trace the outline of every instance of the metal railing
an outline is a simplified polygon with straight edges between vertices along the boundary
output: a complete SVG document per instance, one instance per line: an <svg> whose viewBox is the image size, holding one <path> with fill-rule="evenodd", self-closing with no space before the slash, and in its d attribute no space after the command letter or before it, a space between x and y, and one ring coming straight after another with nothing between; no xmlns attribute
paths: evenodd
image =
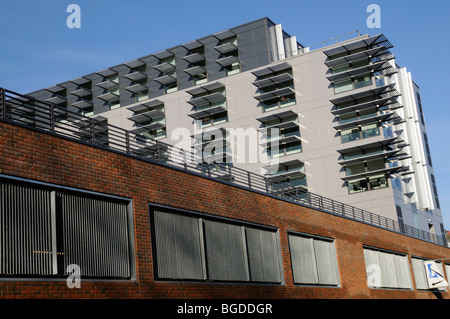
<svg viewBox="0 0 450 319"><path fill-rule="evenodd" d="M343 217L365 223L447 247L447 242L445 236L439 236L353 206L336 201L291 185L287 183L274 182L264 176L222 163L205 163L202 157L191 150L182 149L166 143L148 138L113 125L108 124L106 119L100 117L94 118L72 112L63 107L14 92L0 87L0 120L66 138L155 163L187 171L267 195Z"/></svg>

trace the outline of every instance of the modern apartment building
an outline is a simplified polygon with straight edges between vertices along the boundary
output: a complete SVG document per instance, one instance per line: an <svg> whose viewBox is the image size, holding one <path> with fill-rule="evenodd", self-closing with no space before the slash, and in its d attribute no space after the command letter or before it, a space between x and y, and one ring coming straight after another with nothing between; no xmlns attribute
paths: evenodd
<svg viewBox="0 0 450 319"><path fill-rule="evenodd" d="M193 149L202 160L198 163L222 163L215 170L225 170L230 165L264 176L270 192L290 193L300 199L308 191L354 206L443 237L444 231L420 96L420 90L405 67L399 67L391 50L393 46L384 35L361 35L316 49L304 46L267 17L171 48L34 92L28 95L63 107L136 133L144 140L155 139L173 145L181 145L180 137L188 135L188 148ZM62 113L59 121L66 121Z"/></svg>

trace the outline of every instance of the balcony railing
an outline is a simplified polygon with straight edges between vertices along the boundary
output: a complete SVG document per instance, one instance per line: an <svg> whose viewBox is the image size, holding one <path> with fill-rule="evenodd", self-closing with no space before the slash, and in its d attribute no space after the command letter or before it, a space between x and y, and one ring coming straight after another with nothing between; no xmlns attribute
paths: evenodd
<svg viewBox="0 0 450 319"><path fill-rule="evenodd" d="M246 189L322 211L328 213L368 224L447 247L446 237L436 235L350 205L346 204L306 191L300 187L286 183L270 181L267 177L222 163L204 163L202 157L191 150L181 149L169 144L154 140L106 123L104 118L100 119L83 116L56 105L0 88L0 121L24 127L82 143L121 154L137 158L160 165L185 171Z"/></svg>

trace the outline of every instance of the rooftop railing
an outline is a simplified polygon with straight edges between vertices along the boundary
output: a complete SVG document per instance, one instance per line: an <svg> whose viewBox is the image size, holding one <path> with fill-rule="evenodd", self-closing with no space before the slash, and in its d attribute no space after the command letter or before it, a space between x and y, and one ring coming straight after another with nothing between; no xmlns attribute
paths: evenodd
<svg viewBox="0 0 450 319"><path fill-rule="evenodd" d="M202 157L191 150L181 149L169 144L140 135L107 123L107 119L100 117L88 117L70 111L63 107L28 96L19 94L6 89L0 88L0 121L10 123L57 136L80 142L96 147L126 155L161 165L186 171L236 186L342 217L368 224L447 247L446 237L430 233L371 212L306 191L304 187L293 186L288 183L274 182L264 176L222 163L205 163Z"/></svg>

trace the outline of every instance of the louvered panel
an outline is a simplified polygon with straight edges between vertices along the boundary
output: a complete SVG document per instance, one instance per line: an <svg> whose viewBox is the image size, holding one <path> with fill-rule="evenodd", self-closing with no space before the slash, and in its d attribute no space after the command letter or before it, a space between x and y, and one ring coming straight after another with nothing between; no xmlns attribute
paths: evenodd
<svg viewBox="0 0 450 319"><path fill-rule="evenodd" d="M77 264L80 268L82 276L93 277L130 277L128 225L126 204L112 202L69 194L59 193L58 198L61 204L60 209L61 228L60 232L62 247L57 248L63 255L63 261L64 272L69 264Z"/></svg>
<svg viewBox="0 0 450 319"><path fill-rule="evenodd" d="M209 221L204 221L205 229L206 251L208 270L208 278L212 280L237 281L249 281L246 259L246 255L244 251L242 227L224 223Z"/></svg>
<svg viewBox="0 0 450 319"><path fill-rule="evenodd" d="M158 278L179 279L205 279L205 275L203 271L203 258L201 248L201 241L199 225L199 219L161 211L154 211L157 263Z"/></svg>
<svg viewBox="0 0 450 319"><path fill-rule="evenodd" d="M319 280L319 284L328 285L339 285L339 277L337 261L336 253L335 249L334 242L332 242L321 240L314 240L314 250L316 259L318 276Z"/></svg>
<svg viewBox="0 0 450 319"><path fill-rule="evenodd" d="M316 266L315 255L314 257L313 238L306 238L299 236L289 235L289 241L293 271L294 278L294 282L301 284L318 284L318 276Z"/></svg>
<svg viewBox="0 0 450 319"><path fill-rule="evenodd" d="M394 259L396 275L398 282L398 288L406 288L410 289L412 288L411 281L411 276L407 256L395 255L394 254Z"/></svg>
<svg viewBox="0 0 450 319"><path fill-rule="evenodd" d="M0 273L6 275L48 275L53 274L53 265L51 219L51 202L50 191L6 183L1 182L0 185L0 217L1 223L0 227L1 231L0 244Z"/></svg>
<svg viewBox="0 0 450 319"><path fill-rule="evenodd" d="M246 228L247 249L249 262L250 275L251 281L270 282L281 282L280 262L277 244L276 233L252 228Z"/></svg>
<svg viewBox="0 0 450 319"><path fill-rule="evenodd" d="M412 263L414 274L417 289L428 289L428 285L426 275L425 269L423 265L423 260L421 259L416 258L412 257Z"/></svg>

